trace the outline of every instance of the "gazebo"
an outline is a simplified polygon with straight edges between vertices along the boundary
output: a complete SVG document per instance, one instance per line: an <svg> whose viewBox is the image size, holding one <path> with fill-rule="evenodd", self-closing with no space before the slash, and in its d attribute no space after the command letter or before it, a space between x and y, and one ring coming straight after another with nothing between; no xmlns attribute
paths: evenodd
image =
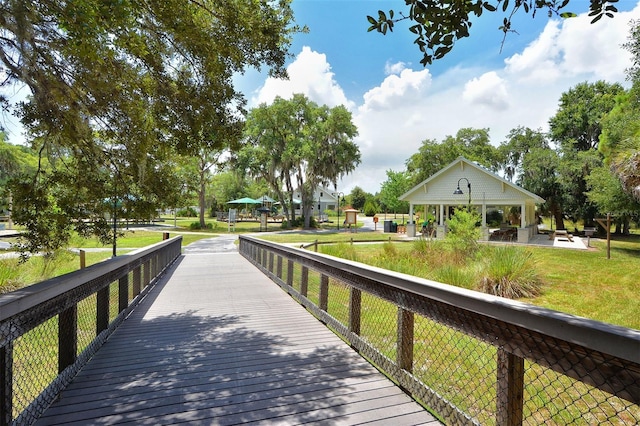
<svg viewBox="0 0 640 426"><path fill-rule="evenodd" d="M527 243L537 232L535 212L535 204L544 203L544 199L508 181L467 159L459 156L457 159L401 196L400 200L409 202L410 208L409 217L413 217L416 207L422 207L425 212L433 212L436 219L436 238L443 238L446 232L446 221L454 207L462 206L475 207L480 207L482 219L481 223L483 240L489 240L489 229L487 225L487 211L498 209L502 207L517 206L520 210L520 222L517 231L517 241ZM415 236L415 224L407 226L407 235Z"/></svg>

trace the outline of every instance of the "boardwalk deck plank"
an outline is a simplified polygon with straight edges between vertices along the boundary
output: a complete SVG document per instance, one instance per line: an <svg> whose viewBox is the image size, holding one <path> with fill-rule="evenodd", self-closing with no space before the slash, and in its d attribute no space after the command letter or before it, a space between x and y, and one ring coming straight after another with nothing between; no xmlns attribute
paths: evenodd
<svg viewBox="0 0 640 426"><path fill-rule="evenodd" d="M217 424L364 424L370 422L385 424L439 424L433 417L369 364L248 262L237 254L184 255L165 277L112 336L42 417L38 424Z"/></svg>

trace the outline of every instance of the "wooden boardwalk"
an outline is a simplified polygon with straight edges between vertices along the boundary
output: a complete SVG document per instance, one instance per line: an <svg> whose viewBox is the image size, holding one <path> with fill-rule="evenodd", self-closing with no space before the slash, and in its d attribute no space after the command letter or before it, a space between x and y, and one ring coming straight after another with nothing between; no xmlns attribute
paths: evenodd
<svg viewBox="0 0 640 426"><path fill-rule="evenodd" d="M433 417L363 359L238 253L183 255L169 272L112 336L39 421L39 425L64 424L171 424L182 423L215 425L238 424L346 424L439 425Z"/></svg>

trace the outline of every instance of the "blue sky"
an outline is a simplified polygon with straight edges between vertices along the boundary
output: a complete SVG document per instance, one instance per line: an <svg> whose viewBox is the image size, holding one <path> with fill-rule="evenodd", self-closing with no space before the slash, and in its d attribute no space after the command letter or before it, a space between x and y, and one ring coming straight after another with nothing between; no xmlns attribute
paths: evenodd
<svg viewBox="0 0 640 426"><path fill-rule="evenodd" d="M619 46L627 40L630 19L640 19L639 1L622 0L618 6L621 12L613 19L603 19L592 26L587 16L589 1L572 0L568 9L581 15L570 20L550 19L542 12L535 18L522 14L513 22L518 34L509 34L501 53L502 34L498 29L505 14L488 12L474 21L470 37L460 41L449 55L425 68L419 62L421 57L405 24L400 23L391 34L367 33L367 15L404 6L402 1L354 0L292 0L297 24L309 26L310 33L295 35L288 68L290 80L278 81L250 71L238 83L252 106L273 101L274 96L289 97L293 93L303 93L316 102L332 106L344 103L352 112L359 134L355 141L361 148L362 164L339 183L339 190L347 193L356 185L374 194L386 178L385 170L401 171L410 155L416 152L425 139L440 140L464 127L489 128L493 145L499 145L511 129L520 126L546 130L549 118L555 114L561 94L581 82L603 80L627 85L624 71L630 64L630 55Z"/></svg>

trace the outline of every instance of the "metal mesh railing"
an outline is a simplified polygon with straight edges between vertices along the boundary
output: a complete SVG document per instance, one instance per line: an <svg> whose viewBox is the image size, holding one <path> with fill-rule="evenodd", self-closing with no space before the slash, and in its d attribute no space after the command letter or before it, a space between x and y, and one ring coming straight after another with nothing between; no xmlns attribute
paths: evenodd
<svg viewBox="0 0 640 426"><path fill-rule="evenodd" d="M361 353L409 392L447 424L511 425L526 424L589 425L593 424L632 425L640 424L640 332L460 289L321 255L241 236L240 252Z"/></svg>
<svg viewBox="0 0 640 426"><path fill-rule="evenodd" d="M8 293L0 297L0 425L19 424L31 424L36 421L42 412L57 396L79 369L94 353L137 302L143 287L151 283L180 255L182 238L178 237L93 266L22 289L19 293Z"/></svg>

